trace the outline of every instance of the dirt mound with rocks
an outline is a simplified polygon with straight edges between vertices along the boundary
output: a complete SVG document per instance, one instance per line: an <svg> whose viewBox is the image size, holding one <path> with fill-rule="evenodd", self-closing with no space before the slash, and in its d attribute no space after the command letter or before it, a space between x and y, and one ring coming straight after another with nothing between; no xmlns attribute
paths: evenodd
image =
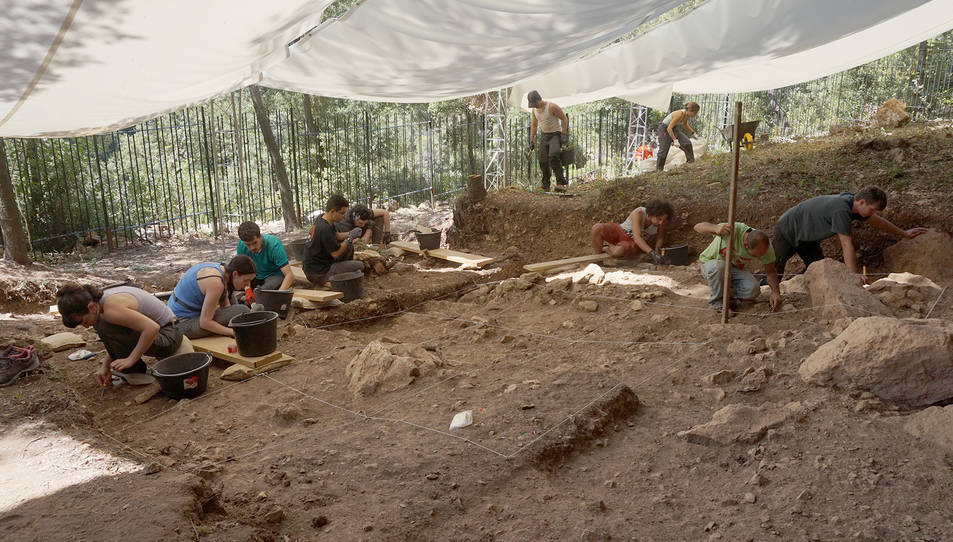
<svg viewBox="0 0 953 542"><path fill-rule="evenodd" d="M867 317L857 319L833 340L821 346L800 365L799 373L805 381L819 385L872 392L883 400L912 407L928 405L953 397L953 322L943 319L930 319L926 320Z"/></svg>
<svg viewBox="0 0 953 542"><path fill-rule="evenodd" d="M894 273L907 272L925 276L935 280L953 277L953 237L945 233L932 229L927 232L912 239L904 239L885 249L885 262L888 268Z"/></svg>
<svg viewBox="0 0 953 542"><path fill-rule="evenodd" d="M819 309L822 314L830 318L838 318L871 314L892 316L892 311L879 300L863 288L860 278L850 273L845 264L832 259L827 258L811 264L804 275L812 306L823 307Z"/></svg>

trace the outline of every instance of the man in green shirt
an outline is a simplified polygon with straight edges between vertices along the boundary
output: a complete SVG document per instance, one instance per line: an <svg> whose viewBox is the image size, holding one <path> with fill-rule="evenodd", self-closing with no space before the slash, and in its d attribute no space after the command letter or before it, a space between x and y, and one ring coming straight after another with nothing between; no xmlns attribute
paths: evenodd
<svg viewBox="0 0 953 542"><path fill-rule="evenodd" d="M780 307L782 300L780 293L779 280L775 267L775 254L770 242L770 238L762 231L751 228L745 224L736 221L734 225L734 243L731 266L731 300L748 300L756 298L760 292L759 282L749 270L760 263L764 268L771 291L770 304L772 311ZM709 303L715 310L722 311L725 258L727 251L727 242L730 229L727 223L715 224L704 222L694 225L695 231L716 236L710 245L700 254L701 272L708 282L711 290Z"/></svg>
<svg viewBox="0 0 953 542"><path fill-rule="evenodd" d="M254 262L257 270L256 276L251 283L252 288L260 287L264 290L286 290L293 286L295 279L282 243L278 238L272 235L262 235L259 226L254 222L248 221L239 225L238 232L240 240L237 247L237 254L249 256Z"/></svg>

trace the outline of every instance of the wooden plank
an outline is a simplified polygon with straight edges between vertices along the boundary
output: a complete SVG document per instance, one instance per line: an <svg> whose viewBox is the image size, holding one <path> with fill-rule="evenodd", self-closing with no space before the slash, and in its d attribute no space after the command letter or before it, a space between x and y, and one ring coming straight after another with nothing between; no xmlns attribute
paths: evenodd
<svg viewBox="0 0 953 542"><path fill-rule="evenodd" d="M278 359L268 363L259 367L245 367L238 369L231 369L241 364L235 364L226 369L220 376L223 380L244 380L260 373L273 370L289 364L295 361L295 358L288 355L283 355Z"/></svg>
<svg viewBox="0 0 953 542"><path fill-rule="evenodd" d="M216 358L233 363L235 363L254 368L260 367L281 358L282 354L279 350L265 355L257 357L248 357L242 356L236 352L228 352L228 347L235 344L235 340L231 337L219 336L212 336L196 339L191 339L192 346L197 351L210 353Z"/></svg>
<svg viewBox="0 0 953 542"><path fill-rule="evenodd" d="M342 292L326 290L296 289L295 288L293 296L299 298L323 304L335 299L339 299L343 296Z"/></svg>
<svg viewBox="0 0 953 542"><path fill-rule="evenodd" d="M291 265L291 270L295 279L296 283L300 282L306 284L311 284L307 278L302 268L298 266Z"/></svg>
<svg viewBox="0 0 953 542"><path fill-rule="evenodd" d="M417 254L427 255L436 258L456 263L473 265L477 267L483 267L495 261L495 259L479 255L471 254L445 249L441 249L425 250L420 248L418 242L392 241L388 246L399 248L403 250Z"/></svg>
<svg viewBox="0 0 953 542"><path fill-rule="evenodd" d="M602 262L610 256L605 253L600 254L593 254L559 260L523 265L524 270L531 272L543 272L563 266L577 264Z"/></svg>

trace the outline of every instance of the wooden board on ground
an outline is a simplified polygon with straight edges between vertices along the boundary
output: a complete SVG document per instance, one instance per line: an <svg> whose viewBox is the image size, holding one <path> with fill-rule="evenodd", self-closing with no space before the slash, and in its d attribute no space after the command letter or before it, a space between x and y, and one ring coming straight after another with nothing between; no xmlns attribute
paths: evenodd
<svg viewBox="0 0 953 542"><path fill-rule="evenodd" d="M593 254L559 260L523 265L524 270L531 272L543 272L560 267L568 265L603 262L610 256L605 253L600 254Z"/></svg>
<svg viewBox="0 0 953 542"><path fill-rule="evenodd" d="M242 356L236 352L228 352L229 345L233 345L235 342L234 338L222 336L212 336L196 339L191 339L192 346L197 351L210 353L216 358L233 363L239 364L253 368L257 368L279 359L283 354L279 351L275 351L266 355L257 357L248 357Z"/></svg>
<svg viewBox="0 0 953 542"><path fill-rule="evenodd" d="M324 304L332 300L341 298L344 293L335 291L325 290L295 289L293 296L299 298L318 303Z"/></svg>
<svg viewBox="0 0 953 542"><path fill-rule="evenodd" d="M282 355L279 359L254 368L238 364L230 365L219 377L224 380L243 380L264 372L273 370L289 364L296 359L288 355Z"/></svg>
<svg viewBox="0 0 953 542"><path fill-rule="evenodd" d="M403 250L417 254L425 254L432 257L456 263L473 265L481 268L494 262L495 259L479 255L471 254L445 249L422 250L417 242L393 241L388 246L399 248Z"/></svg>
<svg viewBox="0 0 953 542"><path fill-rule="evenodd" d="M296 282L299 282L307 284L311 284L302 268L300 266L296 266L292 265L291 270Z"/></svg>

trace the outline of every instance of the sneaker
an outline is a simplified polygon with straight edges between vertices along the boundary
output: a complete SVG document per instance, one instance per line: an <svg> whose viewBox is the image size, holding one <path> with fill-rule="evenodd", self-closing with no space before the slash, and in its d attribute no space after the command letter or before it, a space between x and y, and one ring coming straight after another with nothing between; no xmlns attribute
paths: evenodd
<svg viewBox="0 0 953 542"><path fill-rule="evenodd" d="M568 186L564 185L557 184L554 190L556 192L562 193L567 191L567 187Z"/></svg>
<svg viewBox="0 0 953 542"><path fill-rule="evenodd" d="M16 347L21 352L15 352L13 356L0 358L0 388L9 385L18 377L22 374L37 369L39 366L38 358L32 348L28 349L19 349ZM18 357L17 354L22 354L27 353L26 357ZM4 353L8 352L5 349Z"/></svg>

